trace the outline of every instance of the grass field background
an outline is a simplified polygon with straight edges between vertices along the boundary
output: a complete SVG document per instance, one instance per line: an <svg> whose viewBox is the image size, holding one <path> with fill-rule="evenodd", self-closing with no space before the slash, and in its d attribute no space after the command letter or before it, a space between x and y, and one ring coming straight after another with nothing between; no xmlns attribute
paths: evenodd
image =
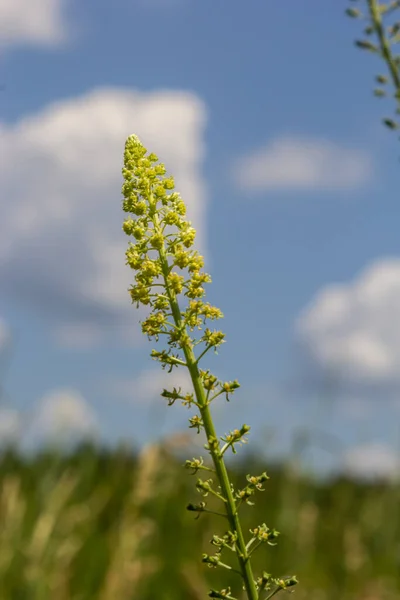
<svg viewBox="0 0 400 600"><path fill-rule="evenodd" d="M1 491L0 574L1 600L124 600L205 600L210 584L219 589L235 581L228 572L210 569L201 563L201 552L213 554L216 549L209 543L213 534L223 532L223 521L211 515L203 515L198 519L185 510L186 503L200 501L194 485L197 478L181 467L186 457L178 455L172 442L147 446L139 454L125 448L106 450L86 442L67 453L47 449L29 457L12 448L3 451L0 460ZM246 474L267 471L270 477L265 492L257 496L255 506L243 508L244 530L264 522L282 532L277 547L263 547L253 556L256 572L265 570L276 575L297 575L300 581L294 592L297 600L394 600L400 598L400 484L355 481L343 476L322 481L298 472L291 463L269 465L246 455L246 468L237 462L232 478L240 486Z"/></svg>

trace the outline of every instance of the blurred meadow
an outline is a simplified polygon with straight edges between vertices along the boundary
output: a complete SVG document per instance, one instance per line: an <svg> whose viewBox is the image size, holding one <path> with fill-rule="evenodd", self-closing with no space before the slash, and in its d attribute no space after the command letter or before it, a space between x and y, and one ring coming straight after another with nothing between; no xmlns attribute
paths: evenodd
<svg viewBox="0 0 400 600"><path fill-rule="evenodd" d="M226 586L233 577L210 569L199 561L202 552L210 552L210 541L216 529L215 516L203 514L198 520L184 507L196 498L193 479L183 467L182 450L192 455L186 439L177 436L145 447L136 453L124 445L111 451L85 442L68 453L47 449L29 457L12 448L3 451L0 462L0 515L0 575L2 599L59 600L123 599L131 600L204 600L210 584ZM299 469L296 460L269 465L265 494L258 496L256 504L243 510L244 531L256 521L271 523L282 533L276 547L262 546L254 559L256 568L275 573L297 573L301 583L294 592L296 598L314 600L396 600L400 593L400 482L362 481L338 474L326 480L318 479L305 469ZM266 467L256 456L248 454L245 460L234 463L232 475L238 486L248 472L260 472Z"/></svg>

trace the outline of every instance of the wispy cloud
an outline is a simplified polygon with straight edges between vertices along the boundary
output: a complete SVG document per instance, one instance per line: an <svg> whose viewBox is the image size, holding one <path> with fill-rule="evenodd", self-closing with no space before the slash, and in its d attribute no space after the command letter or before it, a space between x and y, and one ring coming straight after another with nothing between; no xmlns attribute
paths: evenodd
<svg viewBox="0 0 400 600"><path fill-rule="evenodd" d="M394 449L388 447L388 446L376 443L372 443L364 445L357 446L348 450L343 459L343 467L346 472L353 477L364 479L379 479L392 480L399 478L400 470L400 456L396 453Z"/></svg>
<svg viewBox="0 0 400 600"><path fill-rule="evenodd" d="M0 0L0 47L5 48L21 45L33 45L48 46L57 45L65 41L68 35L68 29L64 9L66 4L65 0Z"/></svg>
<svg viewBox="0 0 400 600"><path fill-rule="evenodd" d="M373 163L367 153L361 150L347 148L324 139L312 138L300 138L285 136L273 140L268 144L241 158L235 164L232 173L236 183L240 188L260 192L271 190L303 190L330 191L359 188L371 179Z"/></svg>
<svg viewBox="0 0 400 600"><path fill-rule="evenodd" d="M400 367L400 258L379 260L367 267L352 283L329 285L322 289L300 316L297 323L297 329L310 354L319 365L330 370L340 376L353 381L378 382L399 381Z"/></svg>
<svg viewBox="0 0 400 600"><path fill-rule="evenodd" d="M64 443L71 443L82 438L97 437L99 430L99 424L96 414L85 399L77 390L69 389L54 389L47 393L33 408L30 412L20 412L14 409L6 407L0 408L0 444L6 444L12 442L17 442L24 446L34 443L45 443L49 442Z"/></svg>
<svg viewBox="0 0 400 600"><path fill-rule="evenodd" d="M75 390L65 389L51 391L42 398L38 406L37 412L32 424L33 431L43 437L56 439L62 437L67 439L76 435L81 436L94 435L98 429L98 422L95 414L81 394Z"/></svg>

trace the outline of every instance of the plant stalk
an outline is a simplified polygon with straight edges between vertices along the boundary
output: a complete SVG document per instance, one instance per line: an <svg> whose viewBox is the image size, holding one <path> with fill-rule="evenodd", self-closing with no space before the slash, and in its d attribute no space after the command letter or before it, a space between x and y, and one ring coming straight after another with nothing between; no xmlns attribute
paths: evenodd
<svg viewBox="0 0 400 600"><path fill-rule="evenodd" d="M237 534L236 547L240 571L247 594L248 600L258 600L258 594L253 574L249 555L247 551L236 504L226 466L218 444L218 448L210 445L210 452L225 502L225 509L232 532ZM197 361L191 346L183 343L182 346L202 420L207 440L214 439L218 440L210 409L207 401L205 391L200 376ZM180 329L182 328L182 318L180 308L174 291L169 288L168 279L169 268L165 246L159 249L160 261L164 280L175 325ZM153 216L153 222L156 233L162 232L156 212Z"/></svg>
<svg viewBox="0 0 400 600"><path fill-rule="evenodd" d="M400 75L398 67L395 62L391 50L389 42L386 36L385 29L383 24L382 17L377 0L368 0L371 19L374 25L375 30L378 37L380 47L382 55L387 64L396 91L400 92Z"/></svg>

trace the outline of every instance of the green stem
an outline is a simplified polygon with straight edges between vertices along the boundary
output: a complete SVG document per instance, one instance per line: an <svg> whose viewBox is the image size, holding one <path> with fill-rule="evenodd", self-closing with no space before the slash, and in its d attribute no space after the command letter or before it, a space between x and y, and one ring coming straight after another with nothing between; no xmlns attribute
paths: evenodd
<svg viewBox="0 0 400 600"><path fill-rule="evenodd" d="M387 64L393 83L397 92L400 92L400 73L397 65L391 52L391 47L388 39L386 35L378 0L368 0L370 14L379 42L382 55Z"/></svg>
<svg viewBox="0 0 400 600"><path fill-rule="evenodd" d="M279 592L283 588L278 587L273 591L267 596L266 596L264 600L269 600Z"/></svg>
<svg viewBox="0 0 400 600"><path fill-rule="evenodd" d="M237 555L240 571L247 594L248 600L257 600L258 595L249 556L247 551L236 504L226 466L218 447L210 446L210 452L218 478L223 495L226 500L225 505L228 520L231 530L237 534ZM197 360L190 344L184 344L182 347L192 382L207 439L218 439L204 388L200 377ZM159 251L160 260L165 284L174 320L177 327L182 329L182 316L175 294L169 287L167 279L169 268L165 247L164 245ZM159 220L156 211L152 216L155 230L160 231Z"/></svg>

